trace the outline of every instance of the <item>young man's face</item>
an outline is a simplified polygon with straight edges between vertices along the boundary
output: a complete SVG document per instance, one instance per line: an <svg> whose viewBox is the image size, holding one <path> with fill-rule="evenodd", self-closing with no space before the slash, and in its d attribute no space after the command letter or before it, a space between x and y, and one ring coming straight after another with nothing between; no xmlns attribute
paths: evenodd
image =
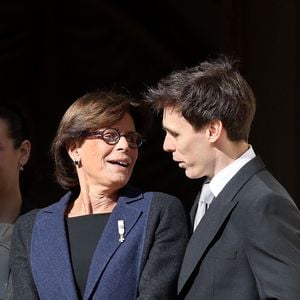
<svg viewBox="0 0 300 300"><path fill-rule="evenodd" d="M193 179L200 178L204 176L208 176L211 177L211 172L214 164L212 147L209 141L209 133L206 127L200 130L196 131L188 121L173 107L165 107L163 115L163 127L166 133L166 134L163 146L164 151L171 152L173 157L173 160L178 163L178 166L185 169L185 173L187 177Z"/></svg>

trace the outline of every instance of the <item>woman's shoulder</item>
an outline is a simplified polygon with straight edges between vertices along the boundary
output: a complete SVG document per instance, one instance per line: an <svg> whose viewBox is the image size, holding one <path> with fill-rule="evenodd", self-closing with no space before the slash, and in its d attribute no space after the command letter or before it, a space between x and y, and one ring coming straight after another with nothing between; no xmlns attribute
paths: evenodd
<svg viewBox="0 0 300 300"><path fill-rule="evenodd" d="M155 201L172 202L180 202L179 198L174 195L160 191L151 191L152 194L153 192L153 199L157 200Z"/></svg>
<svg viewBox="0 0 300 300"><path fill-rule="evenodd" d="M152 207L155 208L155 207L166 208L170 207L177 210L184 210L184 209L183 205L180 199L174 195L159 191L150 191L152 192L149 192L153 194L152 201ZM147 192L145 193L150 193L148 192Z"/></svg>
<svg viewBox="0 0 300 300"><path fill-rule="evenodd" d="M136 196L137 195L144 195L145 200L146 199L151 199L151 205L152 209L163 209L168 207L172 207L176 209L183 210L184 210L183 204L182 203L180 199L174 195L166 193L161 191L153 190L147 190L138 188L134 186L127 186L126 189L127 193L129 190L131 194Z"/></svg>
<svg viewBox="0 0 300 300"><path fill-rule="evenodd" d="M184 207L182 202L175 196L164 192L156 191L152 191L152 198L149 215L149 220L148 222L149 228L155 228L158 226L161 228L167 227L172 228L173 232L179 232L177 233L187 232L187 213Z"/></svg>

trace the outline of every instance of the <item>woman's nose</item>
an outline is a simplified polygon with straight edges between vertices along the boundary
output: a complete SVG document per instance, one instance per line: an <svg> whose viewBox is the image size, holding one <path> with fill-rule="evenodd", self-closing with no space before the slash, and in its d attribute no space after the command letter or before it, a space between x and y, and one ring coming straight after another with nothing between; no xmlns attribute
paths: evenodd
<svg viewBox="0 0 300 300"><path fill-rule="evenodd" d="M126 149L130 148L127 140L125 136L120 136L120 138L117 144L117 147L122 149Z"/></svg>

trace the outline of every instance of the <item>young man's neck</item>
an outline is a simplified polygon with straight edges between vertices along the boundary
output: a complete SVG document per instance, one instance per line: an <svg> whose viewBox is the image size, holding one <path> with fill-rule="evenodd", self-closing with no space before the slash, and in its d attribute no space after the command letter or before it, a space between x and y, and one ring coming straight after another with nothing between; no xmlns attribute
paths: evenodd
<svg viewBox="0 0 300 300"><path fill-rule="evenodd" d="M245 141L239 141L237 142L229 142L225 144L222 145L222 148L216 148L216 162L215 166L214 175L215 175L234 161L244 154L250 147L250 145Z"/></svg>

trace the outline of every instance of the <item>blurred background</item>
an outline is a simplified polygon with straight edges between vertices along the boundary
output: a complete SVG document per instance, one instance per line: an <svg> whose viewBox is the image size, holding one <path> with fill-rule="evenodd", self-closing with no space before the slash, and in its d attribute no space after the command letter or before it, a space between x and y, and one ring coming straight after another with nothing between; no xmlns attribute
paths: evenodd
<svg viewBox="0 0 300 300"><path fill-rule="evenodd" d="M62 114L74 100L89 91L99 88L115 88L138 97L151 85L155 85L160 78L175 70L193 66L207 58L212 58L221 53L235 56L241 60L241 71L252 87L257 97L257 112L250 138L256 152L261 155L268 168L300 205L299 176L300 158L296 151L299 147L299 88L300 46L299 1L294 0L187 0L183 1L165 0L126 0L91 0L31 1L12 0L0 2L0 99L8 100L21 106L32 129L33 152L27 168L31 171L27 189L28 196L39 206L45 206L56 201L64 192L56 183L53 174L53 163L48 151ZM161 190L179 196L188 210L201 184L200 180L189 180L171 159L170 155L162 152L163 133L160 126L160 120L157 116L152 133L143 148L131 182L147 189Z"/></svg>

